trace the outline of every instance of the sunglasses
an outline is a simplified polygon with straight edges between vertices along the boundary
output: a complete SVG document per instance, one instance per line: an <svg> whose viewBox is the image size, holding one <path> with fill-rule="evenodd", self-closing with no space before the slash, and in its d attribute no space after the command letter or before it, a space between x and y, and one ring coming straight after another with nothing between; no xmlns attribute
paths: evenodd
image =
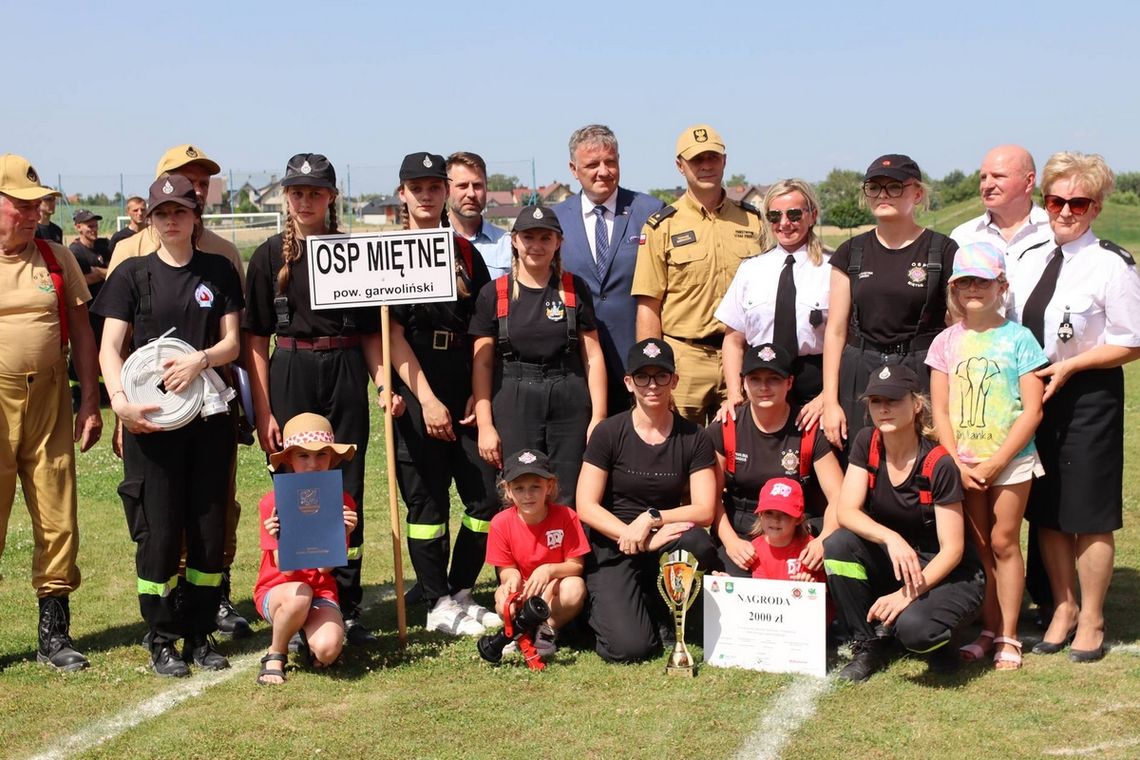
<svg viewBox="0 0 1140 760"><path fill-rule="evenodd" d="M1085 215L1096 200L1085 197L1080 197L1066 198L1055 195L1044 195L1044 204L1048 213L1056 215L1061 213L1065 206L1067 205L1073 215L1079 217Z"/></svg>
<svg viewBox="0 0 1140 760"><path fill-rule="evenodd" d="M872 181L868 181L863 183L862 187L864 195L870 198L878 198L885 192L888 198L897 198L902 195L906 187L915 184L912 182L891 181L883 183Z"/></svg>
<svg viewBox="0 0 1140 760"><path fill-rule="evenodd" d="M661 371L652 374L639 372L632 375L632 379L635 386L640 387L648 387L651 382L658 387L663 387L669 384L671 381L673 373L665 371Z"/></svg>
<svg viewBox="0 0 1140 760"><path fill-rule="evenodd" d="M799 222L807 212L803 209L797 208L792 208L784 212L777 210L767 210L766 215L767 221L772 224L779 224L785 213L789 222L794 223Z"/></svg>
<svg viewBox="0 0 1140 760"><path fill-rule="evenodd" d="M980 277L966 276L954 280L952 284L959 289L973 288L983 290L987 289L996 281L994 280Z"/></svg>

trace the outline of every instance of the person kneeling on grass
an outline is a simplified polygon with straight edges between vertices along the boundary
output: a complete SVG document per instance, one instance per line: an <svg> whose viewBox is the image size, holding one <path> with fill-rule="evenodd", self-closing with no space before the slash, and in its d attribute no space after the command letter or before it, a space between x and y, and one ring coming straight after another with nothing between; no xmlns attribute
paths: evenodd
<svg viewBox="0 0 1140 760"><path fill-rule="evenodd" d="M489 531L486 562L498 568L500 584L495 595L496 610L506 619L528 598L539 595L550 605L550 618L539 627L534 645L540 656L547 657L555 653L556 631L580 614L586 598L583 557L590 549L577 515L570 507L555 503L558 491L558 481L551 470L548 456L534 449L524 449L506 457L503 468L502 488L506 507L492 519ZM512 641L503 652L516 651L517 645Z"/></svg>
<svg viewBox="0 0 1140 760"><path fill-rule="evenodd" d="M283 571L278 568L277 542L280 530L274 492L270 491L260 501L262 561L253 594L257 610L272 626L272 641L267 654L261 660L262 668L257 677L259 686L283 683L289 640L300 631L308 651L311 664L318 668L327 667L337 660L343 648L345 625L339 604L336 580L330 568ZM336 443L331 424L324 416L304 412L288 420L283 431L283 450L270 455L270 467L277 471L287 470L294 473L326 471L355 455L356 445ZM357 507L351 496L345 491L343 511L347 542L358 522Z"/></svg>
<svg viewBox="0 0 1140 760"><path fill-rule="evenodd" d="M953 457L929 437L929 407L914 369L896 364L874 370L863 394L874 426L856 434L840 496L838 512L839 528L823 541L828 590L843 628L852 641L853 659L838 675L842 680L863 681L886 665L888 640L893 637L910 652L930 655L931 670L949 670L957 665L957 650L950 644L958 628L973 618L983 602L985 575L974 548L965 541L962 483Z"/></svg>

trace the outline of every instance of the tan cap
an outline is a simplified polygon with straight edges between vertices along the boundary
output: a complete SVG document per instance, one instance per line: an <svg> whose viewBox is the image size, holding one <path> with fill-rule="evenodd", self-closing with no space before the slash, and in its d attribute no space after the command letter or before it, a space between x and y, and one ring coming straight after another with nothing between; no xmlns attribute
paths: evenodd
<svg viewBox="0 0 1140 760"><path fill-rule="evenodd" d="M219 174L221 169L218 164L206 156L204 152L189 144L183 144L171 148L161 157L156 169L156 178L191 163L200 163L208 170L211 175Z"/></svg>
<svg viewBox="0 0 1140 760"><path fill-rule="evenodd" d="M25 158L14 154L7 153L0 156L0 193L22 200L34 200L54 195L61 195L58 191L42 186L38 174Z"/></svg>
<svg viewBox="0 0 1140 760"><path fill-rule="evenodd" d="M341 460L352 460L357 447L353 444L336 443L331 423L325 417L312 413L302 413L287 421L282 431L283 443L282 451L270 454L270 469L275 470L297 449L304 449L314 453L329 448L333 453L331 465L335 467Z"/></svg>
<svg viewBox="0 0 1140 760"><path fill-rule="evenodd" d="M710 151L722 154L726 153L724 142L720 135L710 126L705 123L686 128L677 139L675 154L679 157L687 160L700 153Z"/></svg>

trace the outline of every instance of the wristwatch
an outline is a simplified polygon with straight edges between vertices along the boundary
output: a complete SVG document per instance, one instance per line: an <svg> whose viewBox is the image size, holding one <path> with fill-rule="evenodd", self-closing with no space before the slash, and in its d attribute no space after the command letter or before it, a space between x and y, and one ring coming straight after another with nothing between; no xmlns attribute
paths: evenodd
<svg viewBox="0 0 1140 760"><path fill-rule="evenodd" d="M656 508L651 507L646 510L646 512L650 517L653 523L653 528L660 528L663 524L663 519L660 511Z"/></svg>

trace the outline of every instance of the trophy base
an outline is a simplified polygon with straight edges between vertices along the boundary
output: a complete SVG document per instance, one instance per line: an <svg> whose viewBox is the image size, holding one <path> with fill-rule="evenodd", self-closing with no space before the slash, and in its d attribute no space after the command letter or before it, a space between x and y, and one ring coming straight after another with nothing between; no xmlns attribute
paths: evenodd
<svg viewBox="0 0 1140 760"><path fill-rule="evenodd" d="M688 666L668 664L666 667L666 673L668 676L693 677L696 675L696 670L695 665L686 665Z"/></svg>

